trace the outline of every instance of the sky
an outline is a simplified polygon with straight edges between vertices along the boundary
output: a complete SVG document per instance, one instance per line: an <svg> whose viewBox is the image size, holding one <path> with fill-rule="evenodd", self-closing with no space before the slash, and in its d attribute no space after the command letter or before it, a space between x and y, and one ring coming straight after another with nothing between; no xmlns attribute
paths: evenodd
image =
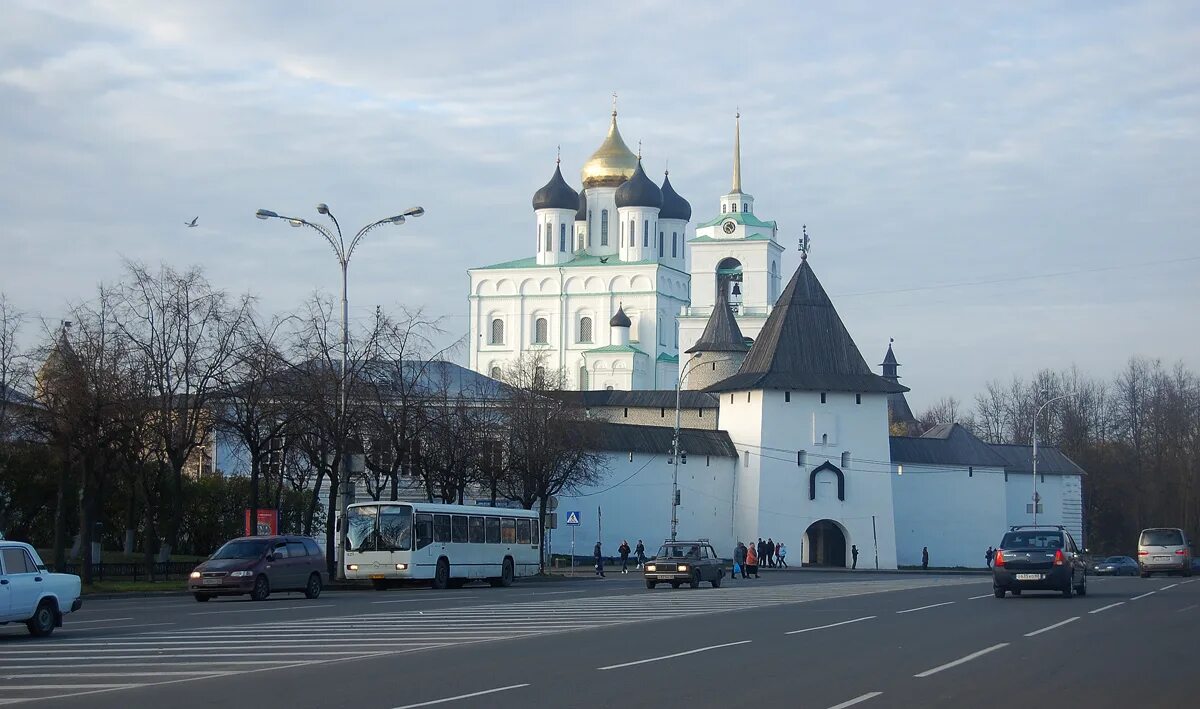
<svg viewBox="0 0 1200 709"><path fill-rule="evenodd" d="M212 283L233 293L252 292L265 312L291 312L316 291L337 292L338 264L315 232L252 218L258 208L313 218L324 201L349 229L421 204L426 216L370 233L350 264L351 317L401 305L444 316L448 340L466 334L468 268L533 255L531 196L552 174L559 145L566 177L579 188L579 168L604 137L615 91L626 142L641 143L648 173L659 176L669 161L673 186L693 204L694 223L712 218L729 183L734 112L742 112L743 185L761 218L778 220L788 274L800 263L795 244L805 224L812 238L811 263L870 365L879 363L892 337L914 409L948 395L969 401L987 382L1072 366L1106 379L1135 354L1200 369L1200 8L1195 2L824 3L786 2L489 3L295 2L57 2L7 0L0 47L0 291L32 318L56 323L68 306L120 276L125 259L203 267Z"/></svg>

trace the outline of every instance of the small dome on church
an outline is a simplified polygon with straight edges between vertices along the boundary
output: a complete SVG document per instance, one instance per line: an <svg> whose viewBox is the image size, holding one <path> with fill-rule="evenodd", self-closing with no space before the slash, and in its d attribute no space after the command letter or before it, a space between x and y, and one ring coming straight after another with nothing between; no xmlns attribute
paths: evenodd
<svg viewBox="0 0 1200 709"><path fill-rule="evenodd" d="M673 188L669 180L669 173L665 173L661 189L662 197L662 204L659 215L659 219L677 219L685 221L690 221L692 210L689 202L677 193Z"/></svg>
<svg viewBox="0 0 1200 709"><path fill-rule="evenodd" d="M578 208L575 218L575 222L587 221L587 204L586 191L581 190L579 193Z"/></svg>
<svg viewBox="0 0 1200 709"><path fill-rule="evenodd" d="M631 177L636 167L638 158L625 144L617 127L617 114L614 108L608 133L604 141L584 165L581 171L583 188L602 187L616 187Z"/></svg>
<svg viewBox="0 0 1200 709"><path fill-rule="evenodd" d="M557 164L554 174L548 183L535 193L532 200L533 210L548 209L577 209L579 202L579 194L565 182L558 165Z"/></svg>
<svg viewBox="0 0 1200 709"><path fill-rule="evenodd" d="M642 168L640 158L632 176L615 191L615 203L618 208L627 207L650 207L661 208L663 204L663 194L659 187L649 179Z"/></svg>
<svg viewBox="0 0 1200 709"><path fill-rule="evenodd" d="M615 315L610 319L610 327L619 327L628 328L632 325L630 318L624 313L623 306L621 306Z"/></svg>

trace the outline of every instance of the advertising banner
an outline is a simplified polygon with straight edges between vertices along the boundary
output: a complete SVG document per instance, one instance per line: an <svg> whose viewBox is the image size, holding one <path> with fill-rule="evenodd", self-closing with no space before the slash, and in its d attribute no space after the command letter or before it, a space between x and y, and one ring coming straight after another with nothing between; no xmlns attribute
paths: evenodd
<svg viewBox="0 0 1200 709"><path fill-rule="evenodd" d="M245 536L269 536L278 534L278 511L273 509L261 509L255 510L245 509Z"/></svg>

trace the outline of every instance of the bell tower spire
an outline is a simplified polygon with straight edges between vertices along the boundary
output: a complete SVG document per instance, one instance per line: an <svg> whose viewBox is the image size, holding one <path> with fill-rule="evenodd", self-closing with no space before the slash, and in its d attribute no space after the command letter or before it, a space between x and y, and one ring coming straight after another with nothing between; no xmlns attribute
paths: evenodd
<svg viewBox="0 0 1200 709"><path fill-rule="evenodd" d="M740 109L735 115L735 135L733 159L732 187L731 194L741 193L741 169L740 146Z"/></svg>

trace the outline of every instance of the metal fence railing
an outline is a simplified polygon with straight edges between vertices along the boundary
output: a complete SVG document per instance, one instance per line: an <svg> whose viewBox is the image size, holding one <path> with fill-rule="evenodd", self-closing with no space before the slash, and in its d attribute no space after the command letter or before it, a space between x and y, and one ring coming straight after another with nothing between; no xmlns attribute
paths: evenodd
<svg viewBox="0 0 1200 709"><path fill-rule="evenodd" d="M149 570L146 564L133 562L99 563L91 565L93 580L97 581L112 580L126 580L130 581L149 580L165 580L186 578L196 566L197 562L154 562ZM74 563L66 563L60 571L64 573L79 575L82 570L82 564Z"/></svg>

